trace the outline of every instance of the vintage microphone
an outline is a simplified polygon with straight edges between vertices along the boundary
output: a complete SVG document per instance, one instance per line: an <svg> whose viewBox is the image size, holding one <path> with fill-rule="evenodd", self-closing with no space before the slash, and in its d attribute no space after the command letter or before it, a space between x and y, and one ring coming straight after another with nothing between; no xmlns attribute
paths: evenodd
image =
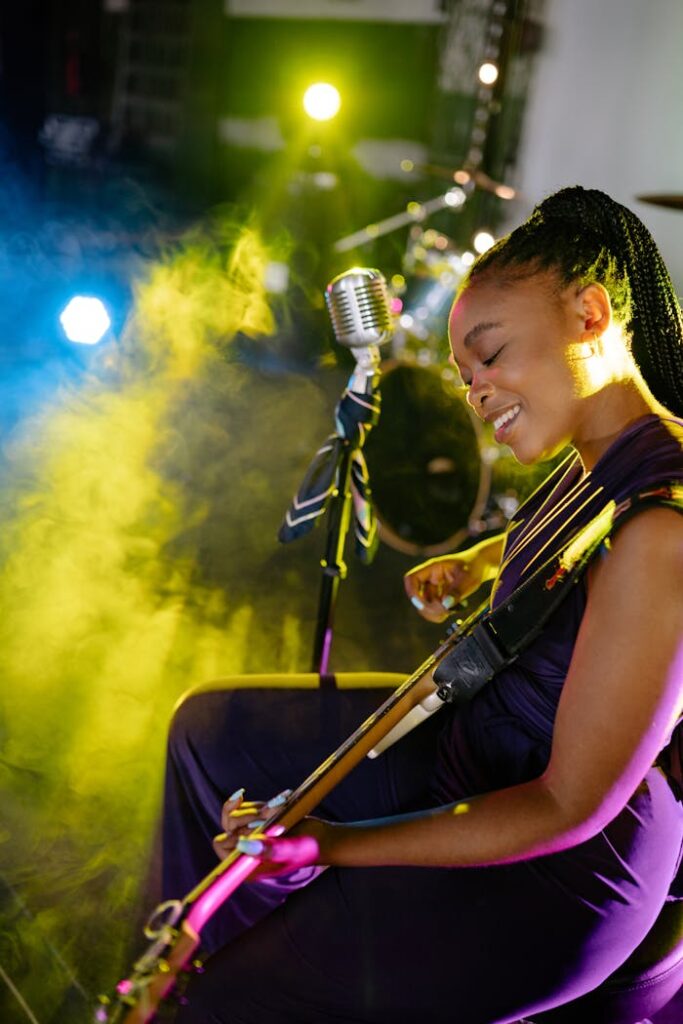
<svg viewBox="0 0 683 1024"><path fill-rule="evenodd" d="M336 339L339 344L353 350L357 357L356 350L376 347L389 340L391 333L391 321L385 279L378 270L365 268L353 268L334 278L327 286L325 296Z"/></svg>
<svg viewBox="0 0 683 1024"><path fill-rule="evenodd" d="M288 509L278 535L281 542L287 543L309 532L325 512L329 513L325 553L321 561L322 576L311 670L322 675L328 671L335 608L339 584L346 574L344 551L353 508L356 553L365 565L371 561L377 546L377 527L371 503L368 472L362 450L367 433L378 421L380 410L379 380L380 346L390 339L392 327L385 279L377 269L353 268L334 278L326 288L325 298L337 342L352 351L356 364L335 411L336 432L328 437L316 453L297 492Z"/></svg>

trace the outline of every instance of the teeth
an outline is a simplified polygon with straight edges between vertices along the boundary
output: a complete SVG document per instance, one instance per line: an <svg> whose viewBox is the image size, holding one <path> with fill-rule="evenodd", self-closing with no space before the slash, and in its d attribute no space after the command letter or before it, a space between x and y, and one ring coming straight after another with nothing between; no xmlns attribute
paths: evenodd
<svg viewBox="0 0 683 1024"><path fill-rule="evenodd" d="M500 429L504 425L516 417L520 410L521 406L516 404L514 407L504 413L493 421L493 424L496 431Z"/></svg>

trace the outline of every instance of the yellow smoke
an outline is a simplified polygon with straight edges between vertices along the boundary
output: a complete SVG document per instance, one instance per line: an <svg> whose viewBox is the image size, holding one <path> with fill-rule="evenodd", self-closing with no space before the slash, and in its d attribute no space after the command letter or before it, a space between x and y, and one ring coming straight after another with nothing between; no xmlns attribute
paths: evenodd
<svg viewBox="0 0 683 1024"><path fill-rule="evenodd" d="M0 833L0 872L27 903L41 932L60 945L67 960L88 942L91 962L79 965L83 981L94 990L112 978L130 945L141 881L158 816L166 726L174 703L188 686L229 672L302 669L301 610L292 602L285 608L271 583L256 616L253 593L242 580L276 548L274 539L292 466L271 467L274 449L290 450L296 466L313 446L327 404L310 383L268 379L226 358L236 334L268 335L274 327L262 281L268 254L257 232L213 226L208 235L198 232L151 270L137 288L135 308L123 340L104 355L100 368L78 389L60 394L6 446L0 517L0 788L3 818ZM292 415L303 399L309 403L310 435L298 440Z"/></svg>

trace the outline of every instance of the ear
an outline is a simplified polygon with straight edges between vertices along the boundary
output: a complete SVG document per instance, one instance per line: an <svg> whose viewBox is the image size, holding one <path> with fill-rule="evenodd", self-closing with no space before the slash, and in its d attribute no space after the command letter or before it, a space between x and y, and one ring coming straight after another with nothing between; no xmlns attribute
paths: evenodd
<svg viewBox="0 0 683 1024"><path fill-rule="evenodd" d="M575 298L576 305L575 307L579 320L581 332L581 340L588 341L594 339L596 335L601 336L612 323L612 311L610 297L604 286L598 283L592 283L580 289Z"/></svg>

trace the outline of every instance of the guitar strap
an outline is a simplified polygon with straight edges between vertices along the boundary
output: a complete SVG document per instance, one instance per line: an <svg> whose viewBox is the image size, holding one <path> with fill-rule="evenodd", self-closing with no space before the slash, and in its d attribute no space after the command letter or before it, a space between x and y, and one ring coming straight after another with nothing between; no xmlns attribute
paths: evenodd
<svg viewBox="0 0 683 1024"><path fill-rule="evenodd" d="M479 617L470 632L461 639L438 665L433 674L438 696L445 702L457 705L466 703L503 668L511 664L534 640L574 586L581 580L590 562L599 551L609 547L610 537L634 515L648 507L670 507L683 514L683 482L670 482L632 495L618 504L613 500L607 503L594 519L578 532L560 554L550 559L495 609L486 611Z"/></svg>

